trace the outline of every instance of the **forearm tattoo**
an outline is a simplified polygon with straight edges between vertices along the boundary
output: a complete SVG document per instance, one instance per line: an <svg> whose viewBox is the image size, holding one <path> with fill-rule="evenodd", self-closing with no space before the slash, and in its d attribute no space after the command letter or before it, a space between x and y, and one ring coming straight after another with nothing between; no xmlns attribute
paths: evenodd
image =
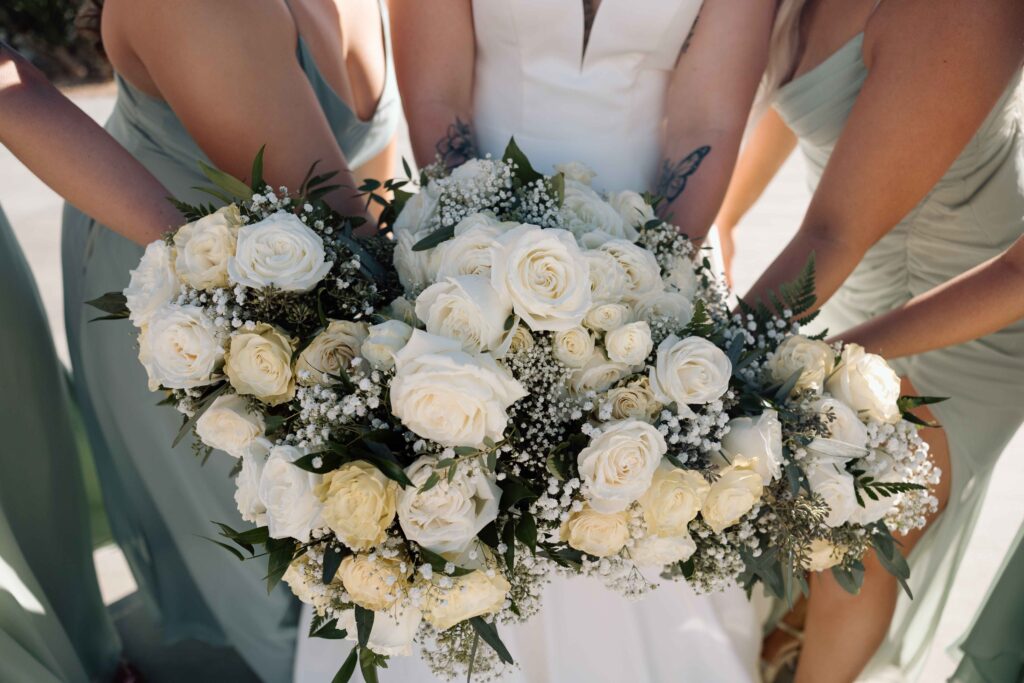
<svg viewBox="0 0 1024 683"><path fill-rule="evenodd" d="M675 201L685 190L689 179L698 169L711 150L710 146L705 145L698 148L679 161L675 162L665 159L663 163L660 179L657 186L657 194L664 198L668 203Z"/></svg>
<svg viewBox="0 0 1024 683"><path fill-rule="evenodd" d="M444 136L438 142L435 148L441 163L449 170L455 168L469 160L479 156L471 124L456 117L455 121L449 125Z"/></svg>

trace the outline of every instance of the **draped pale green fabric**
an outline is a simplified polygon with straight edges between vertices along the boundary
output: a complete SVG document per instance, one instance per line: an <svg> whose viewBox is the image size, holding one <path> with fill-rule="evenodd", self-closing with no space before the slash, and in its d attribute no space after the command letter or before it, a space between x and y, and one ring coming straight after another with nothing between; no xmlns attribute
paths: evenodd
<svg viewBox="0 0 1024 683"><path fill-rule="evenodd" d="M1024 680L1024 526L1022 526L999 574L968 633L959 645L963 653L963 658L955 674L950 680L955 683L1019 683Z"/></svg>
<svg viewBox="0 0 1024 683"><path fill-rule="evenodd" d="M170 407L156 405L162 396L147 391L145 372L137 360L136 331L125 321L85 324L93 315L82 303L106 292L123 290L143 250L68 206L64 213L63 253L66 319L76 387L94 451L113 532L168 638L194 637L214 644L231 644L266 682L289 680L298 608L283 585L268 597L265 584L266 559L242 562L200 537L215 534L211 520L243 528L233 500L232 458L216 452L204 468L195 456L189 439L171 449L182 418ZM208 184L198 169L198 160L209 161L167 104L145 94L118 77L118 97L106 128L180 200L205 202L209 199L192 188ZM401 111L388 43L388 70L385 88L373 119L361 122L324 80L301 39L296 55L351 166L359 166L380 153L393 136Z"/></svg>
<svg viewBox="0 0 1024 683"><path fill-rule="evenodd" d="M109 679L117 666L122 646L101 599L93 564L86 497L66 388L65 371L55 353L46 317L30 270L12 230L0 210L0 268L5 282L0 298L0 359L0 385L3 389L0 429L4 436L0 460L0 679L6 683L76 682Z"/></svg>
<svg viewBox="0 0 1024 683"><path fill-rule="evenodd" d="M952 397L933 409L945 429L952 453L951 494L947 509L910 555L912 600L900 596L891 629L867 672L898 666L909 679L924 659L980 506L994 464L1024 418L1021 388L1024 384L1024 321L979 340L909 358L895 364L923 395ZM827 302L815 327L841 331L891 309L1004 251L1024 230L1024 191L1020 170L1024 165L1021 147L1019 82L1012 84L962 153L924 199L897 225L871 249L836 294ZM863 35L856 37L819 66L781 88L774 106L796 134L808 168L810 189L815 189L868 73L861 56Z"/></svg>

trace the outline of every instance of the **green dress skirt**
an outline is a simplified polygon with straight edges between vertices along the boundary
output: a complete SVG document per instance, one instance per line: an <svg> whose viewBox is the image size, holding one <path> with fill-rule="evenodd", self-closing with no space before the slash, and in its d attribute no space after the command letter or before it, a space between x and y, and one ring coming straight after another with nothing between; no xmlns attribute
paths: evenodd
<svg viewBox="0 0 1024 683"><path fill-rule="evenodd" d="M1024 526L1022 526L1000 573L978 614L972 627L960 645L963 654L963 658L955 674L950 680L956 683L1021 683L1024 679Z"/></svg>
<svg viewBox="0 0 1024 683"><path fill-rule="evenodd" d="M12 230L0 210L0 268L5 282L0 296L0 386L3 390L0 423L4 446L0 450L0 682L25 683L108 681L116 669L122 646L101 598L92 559L88 506L68 399L65 371L55 353L46 317L30 270Z"/></svg>
<svg viewBox="0 0 1024 683"><path fill-rule="evenodd" d="M977 515L995 462L1024 420L1024 320L985 338L911 357L893 364L923 395L951 397L932 409L944 430L951 452L950 496L946 509L910 554L912 600L901 594L888 635L867 670L868 675L895 668L904 681L913 679L927 653ZM1005 251L1024 231L1024 194L1020 83L1014 81L953 164L919 204L868 251L854 271L825 305L816 325L838 333L896 307ZM812 70L781 87L773 105L798 138L814 191L869 71L862 60L862 33Z"/></svg>
<svg viewBox="0 0 1024 683"><path fill-rule="evenodd" d="M213 521L244 527L233 501L234 485L229 475L236 461L218 452L203 467L187 438L176 449L170 446L181 424L181 416L168 406L156 406L163 396L147 391L146 373L137 359L136 331L125 321L86 324L93 314L82 302L125 287L143 249L68 206L65 210L62 242L66 321L76 389L93 448L114 537L122 549L145 596L169 639L192 637L211 644L233 646L264 681L275 683L290 680L298 607L289 591L281 585L268 597L265 583L266 559L242 562L200 537L217 535ZM206 203L209 199L192 188L210 184L199 171L198 161L210 162L167 103L146 95L118 76L117 102L105 129L181 200ZM299 40L297 57L351 167L360 166L379 154L392 141L401 113L389 44L385 44L388 63L386 85L373 118L360 121L322 76L304 42Z"/></svg>

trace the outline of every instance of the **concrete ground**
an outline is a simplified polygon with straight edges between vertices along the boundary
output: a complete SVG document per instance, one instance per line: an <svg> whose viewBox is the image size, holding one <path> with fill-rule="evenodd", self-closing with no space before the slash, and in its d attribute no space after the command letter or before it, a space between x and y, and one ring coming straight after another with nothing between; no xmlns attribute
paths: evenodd
<svg viewBox="0 0 1024 683"><path fill-rule="evenodd" d="M1024 477L1024 429L1014 438L996 470L985 506L941 624L921 681L931 683L945 680L955 668L956 658L947 650L967 628L1024 516L1019 493ZM68 362L63 322L59 238L61 203L57 196L29 173L5 148L0 147L0 202L6 212L35 273L61 358ZM735 276L738 291L745 291L776 255L795 230L808 200L801 159L791 158L740 228ZM131 613L122 620L139 645L159 638L133 611L135 585L119 551L113 545L98 549L95 556L105 599L109 605L128 597L118 607ZM100 122L105 119L114 105L109 87L71 92L72 100ZM186 644L183 651L199 655L206 652L215 660L219 653ZM183 659L157 656L152 662Z"/></svg>

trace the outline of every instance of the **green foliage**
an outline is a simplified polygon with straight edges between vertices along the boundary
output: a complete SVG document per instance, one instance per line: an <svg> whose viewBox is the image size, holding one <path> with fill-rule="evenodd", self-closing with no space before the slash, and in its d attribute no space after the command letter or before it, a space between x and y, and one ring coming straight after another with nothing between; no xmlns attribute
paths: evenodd
<svg viewBox="0 0 1024 683"><path fill-rule="evenodd" d="M500 638L496 628L493 624L488 622L481 617L477 616L470 619L470 623L475 631L485 643L487 643L497 654L501 661L507 664L514 664L513 658Z"/></svg>
<svg viewBox="0 0 1024 683"><path fill-rule="evenodd" d="M229 386L227 382L223 382L218 385L207 389L207 393L203 395L194 411L192 416L185 419L182 425L172 443L172 448L177 446L187 435L191 433L200 417L208 410L218 396L222 394Z"/></svg>
<svg viewBox="0 0 1024 683"><path fill-rule="evenodd" d="M716 331L716 326L709 313L703 300L698 299L694 307L694 311L690 321L681 333L681 337L697 336L699 337L708 338L714 335Z"/></svg>
<svg viewBox="0 0 1024 683"><path fill-rule="evenodd" d="M86 304L106 313L107 315L95 318L89 322L104 320L116 320L128 318L130 313L126 301L125 295L121 292L109 292L95 299L85 302Z"/></svg>
<svg viewBox="0 0 1024 683"><path fill-rule="evenodd" d="M852 472L855 476L854 485L856 500L861 507L865 506L861 492L873 501L877 501L882 498L895 496L901 493L918 490L926 490L925 486L908 482L884 482L876 481L872 476L866 476L859 469Z"/></svg>

